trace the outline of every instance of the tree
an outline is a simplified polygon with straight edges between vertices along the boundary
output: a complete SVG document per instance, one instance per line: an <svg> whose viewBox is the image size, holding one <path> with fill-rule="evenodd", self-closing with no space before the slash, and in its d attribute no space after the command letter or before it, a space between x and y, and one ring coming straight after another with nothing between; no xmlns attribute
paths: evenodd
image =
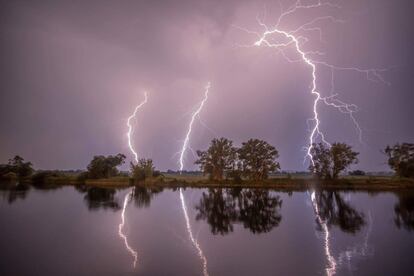
<svg viewBox="0 0 414 276"><path fill-rule="evenodd" d="M122 154L118 154L115 156L110 155L106 157L101 155L99 156L95 156L90 163L87 168L88 172L88 178L98 179L99 178L107 178L115 176L119 174L117 167L125 162L126 156Z"/></svg>
<svg viewBox="0 0 414 276"><path fill-rule="evenodd" d="M279 157L278 152L273 146L264 141L257 139L250 139L246 142L242 142L242 146L238 151L238 156L239 158L243 176L247 177L251 180L262 180L267 178L269 173L274 172L278 169L280 169L280 165L275 159Z"/></svg>
<svg viewBox="0 0 414 276"><path fill-rule="evenodd" d="M8 160L8 164L0 166L0 176L1 176L12 173L16 174L17 177L21 178L30 176L33 172L34 171L31 162L24 162L23 158L17 155L13 158Z"/></svg>
<svg viewBox="0 0 414 276"><path fill-rule="evenodd" d="M388 163L390 167L394 170L397 176L402 177L414 177L414 144L410 143L404 143L400 144L397 144L391 147L387 146L384 153L388 155Z"/></svg>
<svg viewBox="0 0 414 276"><path fill-rule="evenodd" d="M219 181L223 179L224 176L235 169L235 162L237 154L236 148L233 146L233 142L225 138L218 139L213 139L207 151L196 151L199 158L195 163L199 165L204 174L209 174L210 179Z"/></svg>
<svg viewBox="0 0 414 276"><path fill-rule="evenodd" d="M359 153L352 151L352 147L344 143L333 143L330 148L326 147L324 143L320 143L316 144L314 143L311 148L312 162L309 167L310 171L317 175L319 178L330 179L337 179L340 172L341 172L347 168L352 164L356 164L358 161L357 157Z"/></svg>
<svg viewBox="0 0 414 276"><path fill-rule="evenodd" d="M138 164L134 164L131 162L130 164L132 176L134 180L139 181L150 179L154 176L155 168L151 159L139 159Z"/></svg>

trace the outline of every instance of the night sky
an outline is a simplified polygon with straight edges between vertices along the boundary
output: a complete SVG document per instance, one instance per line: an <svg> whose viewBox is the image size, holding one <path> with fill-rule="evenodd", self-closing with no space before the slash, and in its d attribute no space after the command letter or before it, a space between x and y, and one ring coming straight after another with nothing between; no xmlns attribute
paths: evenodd
<svg viewBox="0 0 414 276"><path fill-rule="evenodd" d="M279 150L281 167L285 170L307 170L303 160L309 134L307 120L312 114L313 97L310 93L310 68L301 62L290 63L274 50L264 47L239 47L256 42L257 37L241 30L235 26L263 32L255 17L266 13L266 24L274 24L280 12L279 1L27 1L11 0L0 3L0 163L5 162L17 153L41 169L84 169L94 155L123 153L133 160L127 145L126 120L143 98L143 91L148 91L148 102L140 112L136 123L133 143L140 157L152 158L160 170L178 169L178 153L192 112L201 99L207 82L211 82L210 97L195 124L190 146L195 150L206 149L211 138L223 136L233 140L237 146L249 138L261 138L274 145ZM368 81L364 74L351 71L335 72L335 93L345 102L358 104L360 110L355 115L363 130L363 143L358 142L358 135L349 117L329 107L320 106L321 128L330 142L347 142L360 152L358 168L374 171L387 169L385 156L380 152L386 145L398 142L414 142L414 92L412 85L414 78L413 1L368 0L332 1L340 5L340 9L316 9L300 11L288 17L280 26L291 31L313 17L331 14L345 23L322 21L315 25L323 29L321 42L317 33L306 33L309 40L303 47L308 51L317 50L326 53L320 59L339 66L366 68L387 68L382 77L390 84ZM318 73L318 88L325 97L331 93L329 72L321 67ZM189 150L185 169L194 169L194 157ZM282 7L288 7L293 1L282 1Z"/></svg>

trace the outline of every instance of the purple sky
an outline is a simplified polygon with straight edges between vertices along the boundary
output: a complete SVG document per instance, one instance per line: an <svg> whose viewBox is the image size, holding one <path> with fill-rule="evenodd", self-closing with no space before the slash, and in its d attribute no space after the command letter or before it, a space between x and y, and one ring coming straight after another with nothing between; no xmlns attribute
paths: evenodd
<svg viewBox="0 0 414 276"><path fill-rule="evenodd" d="M273 50L265 47L241 48L236 45L254 43L257 38L233 26L262 31L255 17L266 9L266 24L273 25L280 12L279 1L0 1L0 127L0 163L17 154L33 162L37 169L70 169L85 168L93 155L124 153L132 160L127 144L126 119L143 97L143 90L148 91L149 101L139 114L133 141L140 157L151 157L159 169L177 169L179 151L194 106L202 99L204 86L211 81L210 97L200 115L203 122L196 121L190 145L194 149L205 149L212 138L224 136L233 140L238 145L249 138L264 138L279 150L282 170L305 170L303 147L307 145L308 132L306 119L312 116L313 98L310 93L310 68L302 63L289 63ZM310 40L304 47L308 51L317 49L326 53L321 59L339 66L367 68L390 68L383 76L391 85L367 81L363 74L348 71L335 74L335 86L341 100L359 105L360 111L355 115L363 129L364 144L359 143L357 134L348 116L326 107L320 107L321 128L329 141L347 142L361 152L359 168L367 170L386 170L385 157L380 151L389 143L414 141L414 97L412 85L414 78L412 1L366 0L336 1L342 8L338 10L316 9L291 14L280 26L289 31L314 17L329 14L346 21L341 24L324 21L315 25L323 29L323 43L315 33L307 35ZM330 73L320 68L318 83L321 93L326 96L330 93ZM186 169L194 169L194 156L188 151ZM282 1L282 6L288 7L293 1Z"/></svg>

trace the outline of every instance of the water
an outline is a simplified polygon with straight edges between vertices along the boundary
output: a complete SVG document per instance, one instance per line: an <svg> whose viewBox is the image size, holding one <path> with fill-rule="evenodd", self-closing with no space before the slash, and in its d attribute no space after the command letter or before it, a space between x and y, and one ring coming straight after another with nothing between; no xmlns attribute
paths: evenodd
<svg viewBox="0 0 414 276"><path fill-rule="evenodd" d="M238 189L157 189L133 188L118 190L112 189L63 187L55 189L36 189L21 185L2 188L0 192L0 275L412 275L414 266L414 192L406 191L370 194L365 192L321 191L285 192L270 190Z"/></svg>

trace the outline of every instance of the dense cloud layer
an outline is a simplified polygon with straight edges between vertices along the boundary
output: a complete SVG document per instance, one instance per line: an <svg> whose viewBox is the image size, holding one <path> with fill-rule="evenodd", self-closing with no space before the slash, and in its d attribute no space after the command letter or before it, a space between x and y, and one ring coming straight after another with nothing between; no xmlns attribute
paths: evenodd
<svg viewBox="0 0 414 276"><path fill-rule="evenodd" d="M128 153L126 135L126 119L143 97L144 89L149 92L149 102L139 115L133 142L140 156L153 158L158 168L165 169L176 169L179 149L193 108L202 98L204 86L211 80L210 98L201 114L202 122L197 121L191 143L193 149L204 149L213 137L224 136L234 140L237 145L251 137L263 138L279 148L282 169L306 169L303 159L308 133L306 119L311 116L313 98L309 93L310 69L302 63L289 63L280 55L267 48L243 48L236 45L253 43L255 38L234 26L240 26L259 31L256 16L266 10L268 24L274 23L279 13L279 2L225 1L2 1L0 5L0 83L1 87L0 102L0 161L4 162L14 154L20 154L40 168L84 168L94 154ZM362 1L338 1L343 8L339 11L318 10L302 11L281 23L284 28L291 29L313 16L330 13L347 21L342 24L322 22L324 42L319 42L316 33L305 47L310 50L322 49L326 54L323 59L335 64L362 67L391 68L384 76L392 86L367 81L363 75L352 72L339 72L335 74L336 90L344 101L357 103L361 110L356 116L364 130L363 137L365 144L361 144L349 118L329 108L321 107L322 128L330 141L343 141L354 145L360 152L360 168L379 171L385 168L385 159L380 151L386 144L401 141L413 141L414 96L412 92L413 66L411 50L414 49L412 34L411 1L368 0ZM330 74L321 69L318 84L325 96L330 94ZM189 151L186 162L187 168L192 170L194 158ZM292 1L283 1L284 7Z"/></svg>

